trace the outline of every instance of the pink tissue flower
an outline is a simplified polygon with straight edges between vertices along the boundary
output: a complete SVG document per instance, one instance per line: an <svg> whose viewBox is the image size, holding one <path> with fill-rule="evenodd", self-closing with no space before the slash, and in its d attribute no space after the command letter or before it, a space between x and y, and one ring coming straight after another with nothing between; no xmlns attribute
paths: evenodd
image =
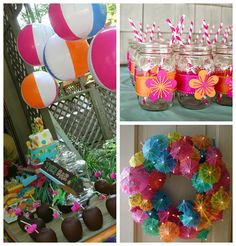
<svg viewBox="0 0 236 246"><path fill-rule="evenodd" d="M106 198L107 197L103 194L99 195L98 199L101 201L105 200Z"/></svg>
<svg viewBox="0 0 236 246"><path fill-rule="evenodd" d="M110 175L111 179L116 180L116 173L114 172L113 171Z"/></svg>
<svg viewBox="0 0 236 246"><path fill-rule="evenodd" d="M37 228L37 225L35 224L31 224L33 225L26 225L25 227L25 231L26 229L27 233L31 234L35 232Z"/></svg>
<svg viewBox="0 0 236 246"><path fill-rule="evenodd" d="M40 203L36 201L32 203L34 204L32 205L34 209L38 209L36 208L40 207Z"/></svg>
<svg viewBox="0 0 236 246"><path fill-rule="evenodd" d="M20 215L21 213L21 209L20 208L16 208L15 213L16 215Z"/></svg>
<svg viewBox="0 0 236 246"><path fill-rule="evenodd" d="M101 171L96 171L94 175L96 178L100 178L102 174Z"/></svg>
<svg viewBox="0 0 236 246"><path fill-rule="evenodd" d="M71 209L73 213L74 212L78 212L81 208L80 202L79 204L77 201L75 201Z"/></svg>
<svg viewBox="0 0 236 246"><path fill-rule="evenodd" d="M54 212L53 214L53 218L56 219L58 219L60 215L58 212Z"/></svg>

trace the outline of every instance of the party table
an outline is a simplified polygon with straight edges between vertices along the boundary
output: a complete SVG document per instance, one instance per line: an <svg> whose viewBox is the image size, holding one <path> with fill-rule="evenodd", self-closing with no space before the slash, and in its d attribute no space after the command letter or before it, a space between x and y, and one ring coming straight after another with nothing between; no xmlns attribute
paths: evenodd
<svg viewBox="0 0 236 246"><path fill-rule="evenodd" d="M83 236L80 242L95 242L110 241L108 240L114 241L114 239L116 232L116 220L111 217L109 213L108 213L105 205L105 201L98 201L97 198L93 198L90 202L91 204L96 206L99 207L102 212L103 216L103 227L100 229L96 231L89 231L85 224L84 224L82 219L80 220L82 224L83 230ZM33 242L33 241L29 235L21 230L17 222L14 222L8 225L5 221L4 223L4 230L6 234L7 234L11 241L16 242ZM54 230L57 236L58 242L68 242L66 238L64 236L61 230L61 224L62 220L60 219L54 219L54 220L46 224L46 227L51 228ZM63 214L63 218L65 218L73 214Z"/></svg>
<svg viewBox="0 0 236 246"><path fill-rule="evenodd" d="M192 110L184 108L179 104L176 98L175 98L173 107L165 111L161 111L157 112L144 110L139 106L137 98L135 91L135 87L131 83L127 66L121 66L120 71L120 120L123 121L232 121L232 107L219 105L213 102L210 107L202 110Z"/></svg>

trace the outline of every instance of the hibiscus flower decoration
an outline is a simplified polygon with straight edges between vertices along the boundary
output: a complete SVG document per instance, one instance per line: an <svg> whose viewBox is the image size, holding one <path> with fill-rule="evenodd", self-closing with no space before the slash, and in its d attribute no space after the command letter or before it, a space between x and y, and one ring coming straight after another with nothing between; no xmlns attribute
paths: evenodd
<svg viewBox="0 0 236 246"><path fill-rule="evenodd" d="M209 76L207 71L205 70L201 70L198 74L198 79L193 79L189 81L189 86L194 89L195 89L195 91L194 95L197 100L199 100L203 98L203 97L207 95L209 97L214 97L216 93L214 87L218 82L219 80L218 76L212 75L214 76Z"/></svg>
<svg viewBox="0 0 236 246"><path fill-rule="evenodd" d="M225 79L225 83L228 87L228 90L227 95L230 97L232 97L232 77L229 77Z"/></svg>
<svg viewBox="0 0 236 246"><path fill-rule="evenodd" d="M153 78L147 79L146 82L147 87L151 89L150 90L149 99L154 102L155 102L159 99L162 99L167 101L171 101L173 96L173 90L176 86L177 84L176 80L169 80L167 74L168 73L164 70L159 70L155 79Z"/></svg>

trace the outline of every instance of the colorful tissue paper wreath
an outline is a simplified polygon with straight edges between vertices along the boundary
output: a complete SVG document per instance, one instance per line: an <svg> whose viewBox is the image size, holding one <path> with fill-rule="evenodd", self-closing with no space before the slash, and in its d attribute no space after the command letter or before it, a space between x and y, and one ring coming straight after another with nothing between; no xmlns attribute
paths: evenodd
<svg viewBox="0 0 236 246"><path fill-rule="evenodd" d="M222 152L214 145L215 141L205 135L183 136L176 132L172 132L168 136L162 135L153 136L144 143L142 150L132 156L129 167L124 168L121 174L121 190L125 193L129 195L129 204L132 217L136 223L141 223L145 233L152 236L159 236L162 241L167 242L173 241L178 237L182 239L207 239L207 236L213 223L223 218L223 211L229 207L231 198L229 193L230 179L227 169L222 159ZM191 180L192 184L196 191L196 195L194 200L182 200L174 207L171 201L171 197L162 189L168 175L179 175Z"/></svg>

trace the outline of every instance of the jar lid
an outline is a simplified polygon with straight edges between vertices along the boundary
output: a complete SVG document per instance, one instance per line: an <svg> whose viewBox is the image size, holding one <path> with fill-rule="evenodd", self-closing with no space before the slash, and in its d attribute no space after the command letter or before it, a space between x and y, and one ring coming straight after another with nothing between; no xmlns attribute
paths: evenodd
<svg viewBox="0 0 236 246"><path fill-rule="evenodd" d="M193 43L195 44L191 44L185 45L181 47L180 48L180 54L185 55L197 55L195 56L210 55L212 52L212 47L201 43Z"/></svg>
<svg viewBox="0 0 236 246"><path fill-rule="evenodd" d="M216 46L216 54L227 54L232 55L232 42L227 42L229 43L217 43Z"/></svg>

